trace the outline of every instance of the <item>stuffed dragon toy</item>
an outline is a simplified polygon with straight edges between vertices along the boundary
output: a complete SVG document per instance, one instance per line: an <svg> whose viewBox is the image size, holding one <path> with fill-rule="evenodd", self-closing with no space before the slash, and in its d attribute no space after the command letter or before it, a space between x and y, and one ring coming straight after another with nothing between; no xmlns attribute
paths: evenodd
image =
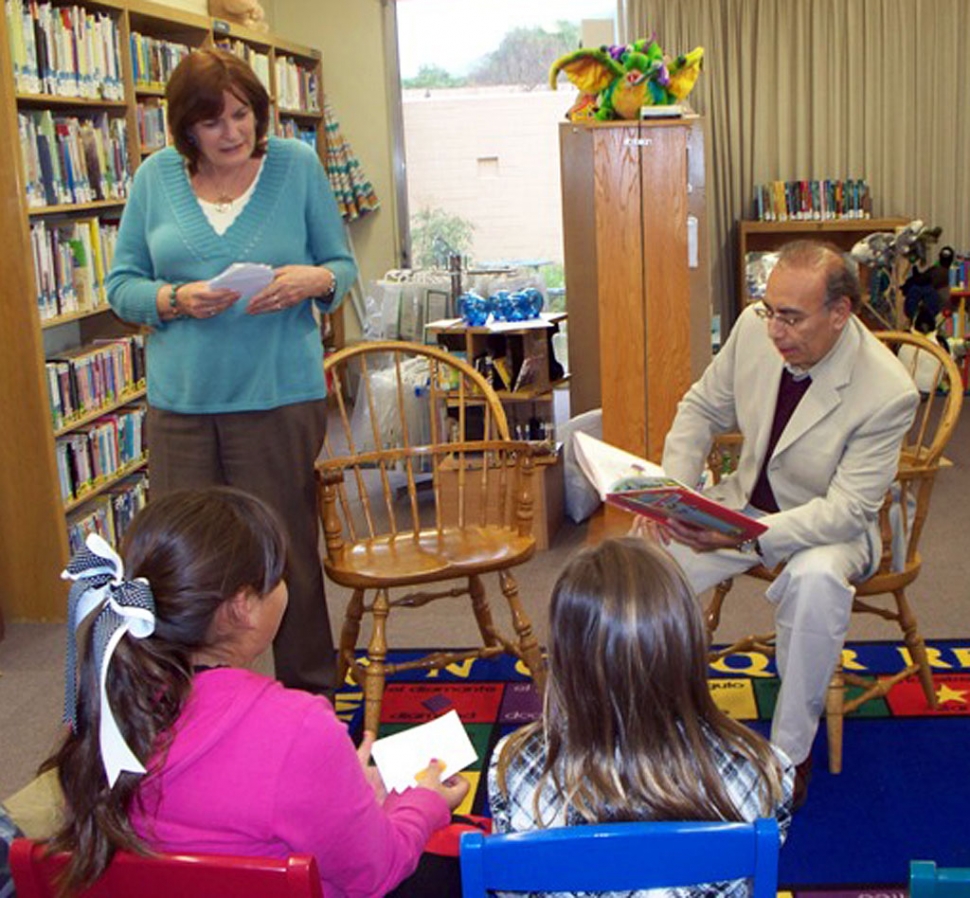
<svg viewBox="0 0 970 898"><path fill-rule="evenodd" d="M639 118L641 106L663 106L677 103L685 98L693 88L702 67L703 48L699 47L672 60L665 56L656 38L637 40L631 45L579 49L557 59L551 67L549 79L552 89L556 89L558 76L561 71L581 92L578 100L567 113L567 118L574 121L592 118L601 121Z"/></svg>

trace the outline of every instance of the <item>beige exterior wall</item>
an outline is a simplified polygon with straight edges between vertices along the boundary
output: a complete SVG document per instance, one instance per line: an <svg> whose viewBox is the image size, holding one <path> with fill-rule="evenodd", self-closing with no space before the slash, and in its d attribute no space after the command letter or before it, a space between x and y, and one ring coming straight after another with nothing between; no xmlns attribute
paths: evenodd
<svg viewBox="0 0 970 898"><path fill-rule="evenodd" d="M558 135L558 125L572 101L573 90L538 90L526 92L511 87L449 90L405 91L403 109L405 126L410 215L423 207L437 207L474 223L472 258L481 263L507 259L543 259L562 263L562 234Z"/></svg>

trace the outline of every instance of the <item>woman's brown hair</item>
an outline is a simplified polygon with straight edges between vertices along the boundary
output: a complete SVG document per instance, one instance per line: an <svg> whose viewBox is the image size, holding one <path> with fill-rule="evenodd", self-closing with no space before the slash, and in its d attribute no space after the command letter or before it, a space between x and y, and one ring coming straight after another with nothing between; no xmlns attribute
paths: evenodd
<svg viewBox="0 0 970 898"><path fill-rule="evenodd" d="M499 760L499 787L506 792L505 773L519 746L541 729L546 742L546 757L533 808L540 827L539 796L550 779L568 807L587 823L645 820L741 820L716 765L715 743L749 762L761 773L765 815L781 800L781 766L764 738L724 715L712 700L707 683L707 635L697 602L681 570L665 551L638 538L610 539L578 555L563 571L554 587L550 609L549 668L543 719L510 738Z"/></svg>
<svg viewBox="0 0 970 898"><path fill-rule="evenodd" d="M155 500L136 516L122 544L126 579L146 578L155 602L155 633L144 639L121 638L107 669L107 697L125 741L146 765L163 757L171 727L178 718L191 690L193 654L210 644L217 608L242 590L265 597L283 578L286 548L284 532L274 513L262 501L228 486L174 492ZM56 769L65 799L64 822L50 842L50 849L72 852L61 885L65 893L76 891L93 882L105 870L117 849L147 853L129 821L129 813L142 777L123 771L112 789L108 783L100 753L99 730L100 721L99 672L95 669L92 627L79 630L79 668L76 725L56 752L42 765L41 770Z"/></svg>
<svg viewBox="0 0 970 898"><path fill-rule="evenodd" d="M256 125L256 144L253 155L261 156L265 154L270 112L270 101L268 92L248 64L231 53L217 48L194 50L178 64L166 85L167 113L170 132L176 149L187 161L190 173L196 173L201 155L191 132L192 127L200 122L216 118L221 115L225 104L224 92L228 91L253 109Z"/></svg>

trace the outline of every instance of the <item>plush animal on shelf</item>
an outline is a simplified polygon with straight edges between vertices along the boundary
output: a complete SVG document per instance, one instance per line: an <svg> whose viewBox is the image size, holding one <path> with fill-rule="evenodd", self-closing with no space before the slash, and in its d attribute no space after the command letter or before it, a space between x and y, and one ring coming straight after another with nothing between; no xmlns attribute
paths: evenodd
<svg viewBox="0 0 970 898"><path fill-rule="evenodd" d="M625 46L605 46L598 48L582 48L558 58L550 68L550 86L556 89L558 75L561 71L582 93L566 115L572 121L591 119L602 121L639 118L643 106L669 106L685 99L695 84L702 66L703 48L699 47L672 60L666 56L653 36Z"/></svg>
<svg viewBox="0 0 970 898"><path fill-rule="evenodd" d="M259 0L208 0L209 16L242 25L247 28L264 33L269 31L269 26L265 17L265 12Z"/></svg>

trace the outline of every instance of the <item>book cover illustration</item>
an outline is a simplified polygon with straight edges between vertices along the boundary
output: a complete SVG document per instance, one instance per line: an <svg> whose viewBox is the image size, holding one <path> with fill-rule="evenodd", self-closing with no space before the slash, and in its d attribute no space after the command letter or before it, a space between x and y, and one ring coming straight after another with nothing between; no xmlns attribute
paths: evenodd
<svg viewBox="0 0 970 898"><path fill-rule="evenodd" d="M645 516L661 523L673 518L700 528L709 529L742 540L753 539L764 533L767 527L759 521L714 501L673 478L667 477L661 467L586 434L577 431L574 438L576 458L580 467L605 502Z"/></svg>

